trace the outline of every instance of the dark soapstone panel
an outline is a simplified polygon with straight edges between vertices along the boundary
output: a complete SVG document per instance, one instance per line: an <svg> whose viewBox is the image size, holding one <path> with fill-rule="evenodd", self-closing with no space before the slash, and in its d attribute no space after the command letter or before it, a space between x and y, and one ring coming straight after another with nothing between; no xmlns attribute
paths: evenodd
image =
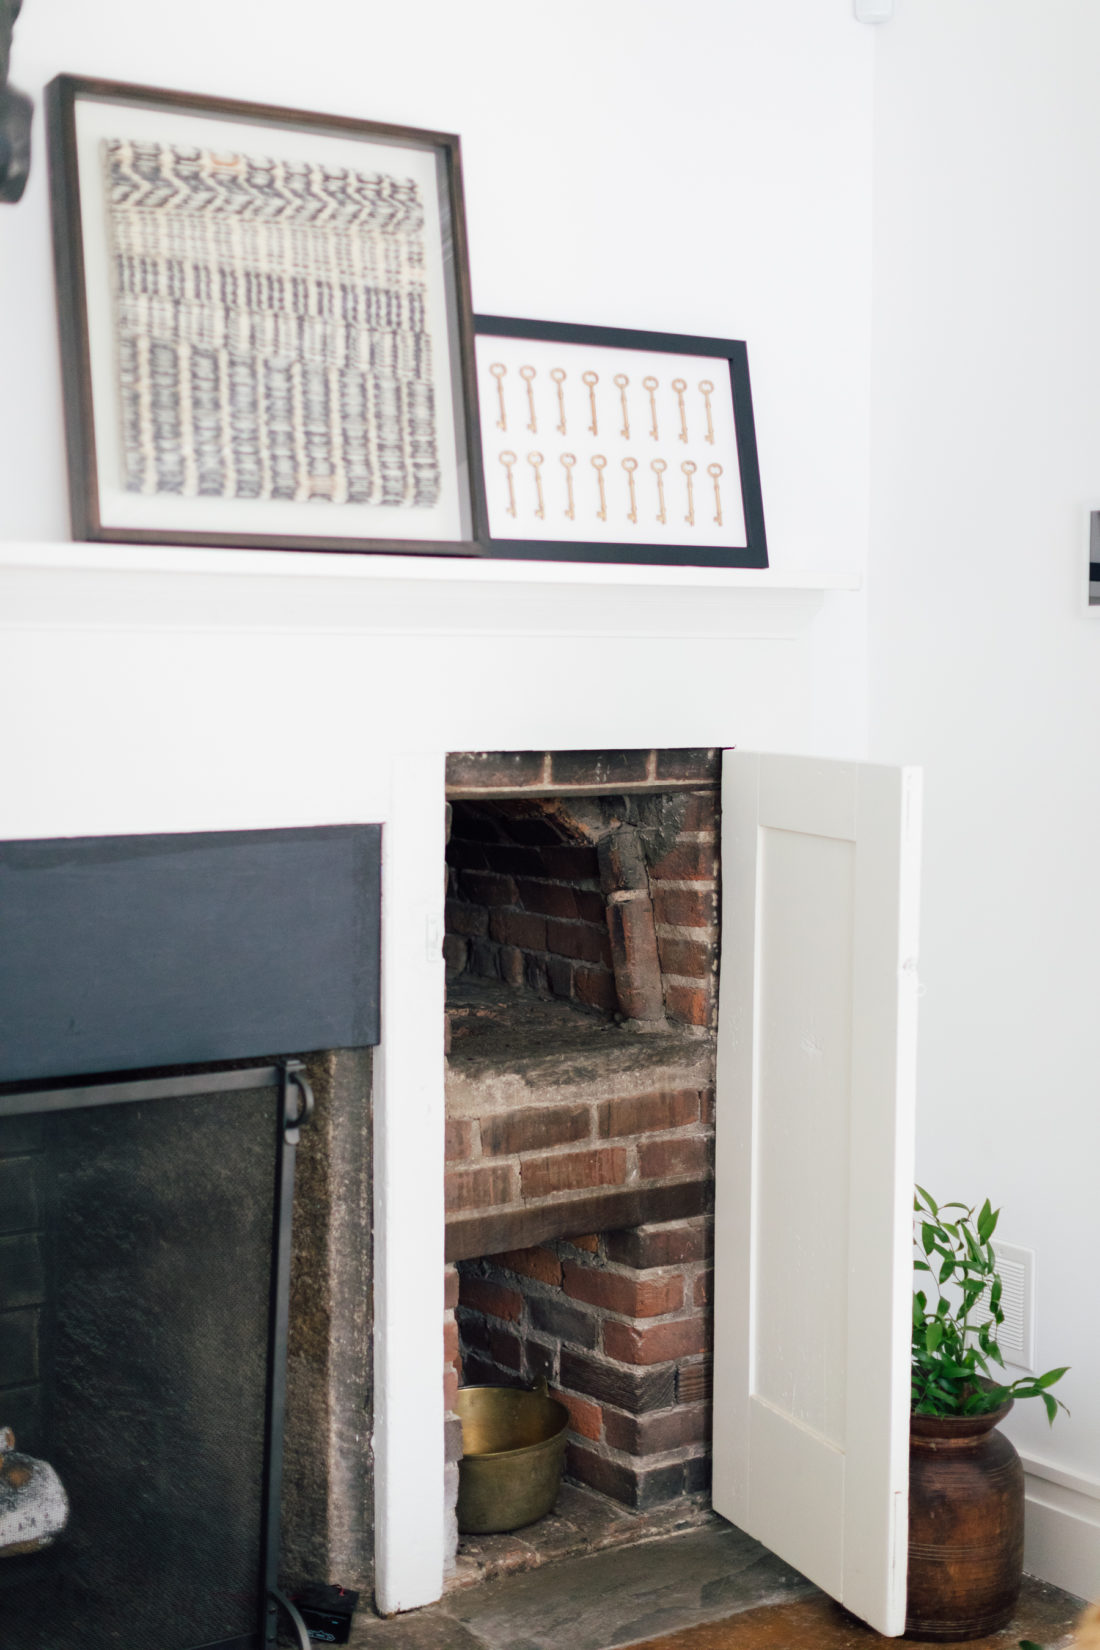
<svg viewBox="0 0 1100 1650"><path fill-rule="evenodd" d="M0 845L0 1082L16 1082L377 1043L381 826L354 825L281 830L18 841Z"/></svg>

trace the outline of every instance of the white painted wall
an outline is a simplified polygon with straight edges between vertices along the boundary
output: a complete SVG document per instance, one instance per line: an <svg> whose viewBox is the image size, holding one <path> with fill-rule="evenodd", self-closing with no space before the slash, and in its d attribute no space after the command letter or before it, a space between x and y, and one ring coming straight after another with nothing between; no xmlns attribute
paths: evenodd
<svg viewBox="0 0 1100 1650"><path fill-rule="evenodd" d="M513 0L419 0L415 7L360 0L201 0L174 8L139 0L33 0L18 24L12 76L32 94L62 71L454 131L462 135L475 308L487 312L748 339L772 565L863 568L867 533L871 32L852 21L850 0L790 0L782 7L749 0L559 0L552 6L516 5ZM68 532L42 117L38 116L34 172L23 202L0 217L0 538L61 540ZM858 755L865 737L864 626L861 602L853 602L821 635L831 687L817 715L817 737L837 754Z"/></svg>
<svg viewBox="0 0 1100 1650"><path fill-rule="evenodd" d="M877 31L873 512L870 582L872 756L923 763L927 767L917 1168L934 1195L1000 1202L1003 1238L1036 1249L1039 1366L1074 1365L1061 1389L1074 1414L1049 1430L1038 1404L1019 1407L1008 1427L1040 1475L1030 1478L1028 1567L1081 1593L1100 1592L1100 1335L1095 1282L1100 1242L1096 1008L1100 993L1100 744L1094 731L1100 694L1100 626L1084 614L1088 507L1100 504L1100 215L1100 102L1096 95L1100 10L1088 0L898 0L896 21Z"/></svg>

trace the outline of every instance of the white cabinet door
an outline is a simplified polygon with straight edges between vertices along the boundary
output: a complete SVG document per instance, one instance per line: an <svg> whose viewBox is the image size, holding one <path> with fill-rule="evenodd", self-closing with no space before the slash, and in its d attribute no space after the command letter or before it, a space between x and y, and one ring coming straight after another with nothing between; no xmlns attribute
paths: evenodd
<svg viewBox="0 0 1100 1650"><path fill-rule="evenodd" d="M897 1636L905 1626L910 1322L920 773L912 770L732 751L724 762L722 860L723 897L717 1107L714 1435L714 1506L884 1635Z"/></svg>

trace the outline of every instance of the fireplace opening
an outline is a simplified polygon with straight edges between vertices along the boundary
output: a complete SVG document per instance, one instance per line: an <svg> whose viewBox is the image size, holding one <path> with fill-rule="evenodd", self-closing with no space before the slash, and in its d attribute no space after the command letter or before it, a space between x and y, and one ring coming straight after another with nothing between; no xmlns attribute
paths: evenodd
<svg viewBox="0 0 1100 1650"><path fill-rule="evenodd" d="M447 1392L462 1384L532 1385L541 1378L571 1411L566 1476L639 1513L687 1497L704 1498L709 1484L713 1097L719 932L718 751L459 753L448 762L447 933ZM461 1430L447 1427L453 1484Z"/></svg>
<svg viewBox="0 0 1100 1650"><path fill-rule="evenodd" d="M227 1089L225 1072L208 1080L148 1082L148 1098L105 1104L105 1085L61 1092L89 1103L0 1117L0 1174L6 1193L0 1224L5 1265L0 1294L0 1457L0 1618L22 1650L90 1650L122 1644L179 1647L253 1644L257 1625L257 1573L263 1538L263 1490L276 1184L273 1168L282 1097L278 1072L268 1067L229 1074L248 1086ZM33 1107L34 1091L7 1099Z"/></svg>

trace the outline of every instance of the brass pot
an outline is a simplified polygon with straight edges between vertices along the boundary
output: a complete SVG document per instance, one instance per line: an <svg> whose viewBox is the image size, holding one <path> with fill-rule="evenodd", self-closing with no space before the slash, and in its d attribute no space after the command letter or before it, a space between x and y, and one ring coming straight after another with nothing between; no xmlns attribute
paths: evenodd
<svg viewBox="0 0 1100 1650"><path fill-rule="evenodd" d="M464 1455L459 1464L458 1527L463 1533L480 1534L513 1530L545 1516L553 1507L561 1480L569 1412L561 1403L549 1397L544 1380L535 1391L497 1386L476 1386L459 1389L455 1406L462 1422Z"/></svg>

